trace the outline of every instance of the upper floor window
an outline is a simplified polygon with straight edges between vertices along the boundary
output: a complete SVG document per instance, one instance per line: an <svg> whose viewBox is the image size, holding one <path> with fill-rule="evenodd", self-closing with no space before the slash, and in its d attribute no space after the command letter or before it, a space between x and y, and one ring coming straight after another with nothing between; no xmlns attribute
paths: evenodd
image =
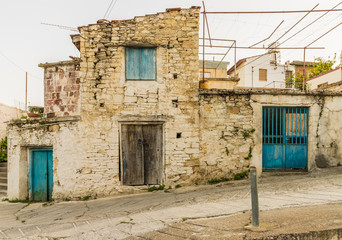
<svg viewBox="0 0 342 240"><path fill-rule="evenodd" d="M259 81L267 81L267 69L259 69Z"/></svg>
<svg viewBox="0 0 342 240"><path fill-rule="evenodd" d="M156 80L156 48L150 48L143 47L139 48L126 48L125 55L125 66L126 80Z"/></svg>

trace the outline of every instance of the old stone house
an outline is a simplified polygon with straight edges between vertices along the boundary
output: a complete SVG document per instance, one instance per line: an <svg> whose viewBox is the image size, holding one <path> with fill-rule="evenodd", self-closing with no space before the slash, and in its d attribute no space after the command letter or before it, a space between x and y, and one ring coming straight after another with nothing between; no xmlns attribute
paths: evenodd
<svg viewBox="0 0 342 240"><path fill-rule="evenodd" d="M42 200L72 198L87 196L106 196L125 191L134 191L138 186L163 184L169 186L207 183L211 179L231 176L246 171L251 164L257 166L260 175L262 169L311 169L317 166L335 166L342 163L340 156L342 152L340 126L342 94L334 92L312 92L257 90L211 90L199 88L199 48L199 7L187 9L169 9L165 12L123 21L113 21L101 20L96 23L79 28L80 35L72 35L72 41L80 51L80 58L62 62L40 64L44 68L45 100L45 117L39 120L20 120L11 122L8 126L9 165L8 198Z"/></svg>

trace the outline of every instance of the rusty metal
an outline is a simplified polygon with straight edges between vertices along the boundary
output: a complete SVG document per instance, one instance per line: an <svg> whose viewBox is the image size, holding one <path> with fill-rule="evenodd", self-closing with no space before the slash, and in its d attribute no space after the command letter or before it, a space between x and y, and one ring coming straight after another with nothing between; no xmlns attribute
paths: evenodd
<svg viewBox="0 0 342 240"><path fill-rule="evenodd" d="M236 45L236 40L235 43L235 48L234 61L234 78L236 78L236 48L237 50Z"/></svg>
<svg viewBox="0 0 342 240"><path fill-rule="evenodd" d="M285 40L281 43L278 45L280 45L286 42L292 38L296 35L303 31L316 22L320 19L324 17L326 15L331 11L337 7L342 4L342 2L340 2L340 3L336 5L331 9L322 15L306 26L294 34L290 37Z"/></svg>
<svg viewBox="0 0 342 240"><path fill-rule="evenodd" d="M306 68L305 69L306 63L306 50L304 47L304 51L303 64L304 64L303 67L303 81L302 86L303 84L302 88L303 92L305 89L305 80L306 76L305 72ZM295 83L295 78L294 80L294 85Z"/></svg>
<svg viewBox="0 0 342 240"><path fill-rule="evenodd" d="M277 30L284 22L284 20L282 20L282 21L275 29L269 36L269 37L266 38L250 46L251 47L252 47L259 44L260 43L261 43L267 40L272 37L272 36Z"/></svg>
<svg viewBox="0 0 342 240"><path fill-rule="evenodd" d="M217 12L219 11L213 12L206 12L206 14L279 14L296 13L300 13L317 12L326 12L330 11L337 12L341 12L342 10L342 9L332 9L334 10L328 9L323 9L319 10L312 10L314 11L308 10L296 10L278 11L251 11L233 12ZM202 12L201 12L202 14L204 13Z"/></svg>
<svg viewBox="0 0 342 240"><path fill-rule="evenodd" d="M203 15L203 57L202 70L202 74L203 74L202 79L204 82L204 78L205 68L204 70L205 66L205 18Z"/></svg>
<svg viewBox="0 0 342 240"><path fill-rule="evenodd" d="M225 39L224 39L210 38L212 39L210 40L217 41L224 41L235 42L235 40ZM205 40L209 40L209 38L204 38L205 39ZM203 38L199 38L200 39L202 40Z"/></svg>
<svg viewBox="0 0 342 240"><path fill-rule="evenodd" d="M215 70L217 69L224 59L231 49L233 47L234 43L233 41L233 44L231 46L224 55L219 63L216 67Z"/></svg>
<svg viewBox="0 0 342 240"><path fill-rule="evenodd" d="M306 49L310 49L308 47L323 37L329 33L333 30L338 27L342 24L342 22L340 23L325 33L309 44L304 48Z"/></svg>
<svg viewBox="0 0 342 240"><path fill-rule="evenodd" d="M280 37L275 41L273 42L277 42L289 32L297 25L307 16L320 4L317 4L314 8L310 9L312 10L306 13L308 14L306 14L298 21L288 30Z"/></svg>
<svg viewBox="0 0 342 240"><path fill-rule="evenodd" d="M213 55L215 56L218 55L216 56L221 55L225 55L225 53L205 53L205 55ZM203 53L200 53L201 56Z"/></svg>
<svg viewBox="0 0 342 240"><path fill-rule="evenodd" d="M266 50L268 49L272 49L274 48L264 47L253 47L239 46L234 46L231 48L242 49L262 49ZM280 48L275 48L278 49L286 49L291 50L300 49L304 49L304 47L284 47ZM309 48L305 48L308 49L316 50L319 49L326 49L323 47L311 47ZM211 47L216 48L229 48L229 46L218 46L214 45ZM201 47L210 47L210 45L198 45Z"/></svg>
<svg viewBox="0 0 342 240"><path fill-rule="evenodd" d="M205 13L206 9L205 11L205 6L204 1L202 1L204 13L205 20L207 27L208 35L210 44L212 47L212 44L211 39L209 26L207 16Z"/></svg>

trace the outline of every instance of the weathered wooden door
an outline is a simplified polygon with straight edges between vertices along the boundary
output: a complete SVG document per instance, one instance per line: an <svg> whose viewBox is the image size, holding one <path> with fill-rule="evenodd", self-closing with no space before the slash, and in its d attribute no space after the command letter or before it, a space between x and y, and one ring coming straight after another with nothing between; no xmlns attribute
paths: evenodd
<svg viewBox="0 0 342 240"><path fill-rule="evenodd" d="M30 193L32 201L48 201L52 200L53 180L53 168L52 149L31 149L30 152Z"/></svg>
<svg viewBox="0 0 342 240"><path fill-rule="evenodd" d="M161 184L162 168L162 125L136 125L126 124L122 125L121 138L122 162L121 166L122 172L123 184L128 185L142 185Z"/></svg>
<svg viewBox="0 0 342 240"><path fill-rule="evenodd" d="M263 107L263 170L292 169L307 169L308 147L308 108L304 107Z"/></svg>

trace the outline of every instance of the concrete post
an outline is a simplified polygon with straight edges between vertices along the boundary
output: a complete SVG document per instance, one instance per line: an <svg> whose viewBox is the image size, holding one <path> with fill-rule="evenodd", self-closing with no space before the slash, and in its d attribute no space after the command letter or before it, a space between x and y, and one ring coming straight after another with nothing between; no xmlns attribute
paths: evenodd
<svg viewBox="0 0 342 240"><path fill-rule="evenodd" d="M252 211L252 225L256 227L260 226L259 225L259 210L258 195L257 180L257 176L256 167L252 166L250 168L250 173L251 189L251 193Z"/></svg>

